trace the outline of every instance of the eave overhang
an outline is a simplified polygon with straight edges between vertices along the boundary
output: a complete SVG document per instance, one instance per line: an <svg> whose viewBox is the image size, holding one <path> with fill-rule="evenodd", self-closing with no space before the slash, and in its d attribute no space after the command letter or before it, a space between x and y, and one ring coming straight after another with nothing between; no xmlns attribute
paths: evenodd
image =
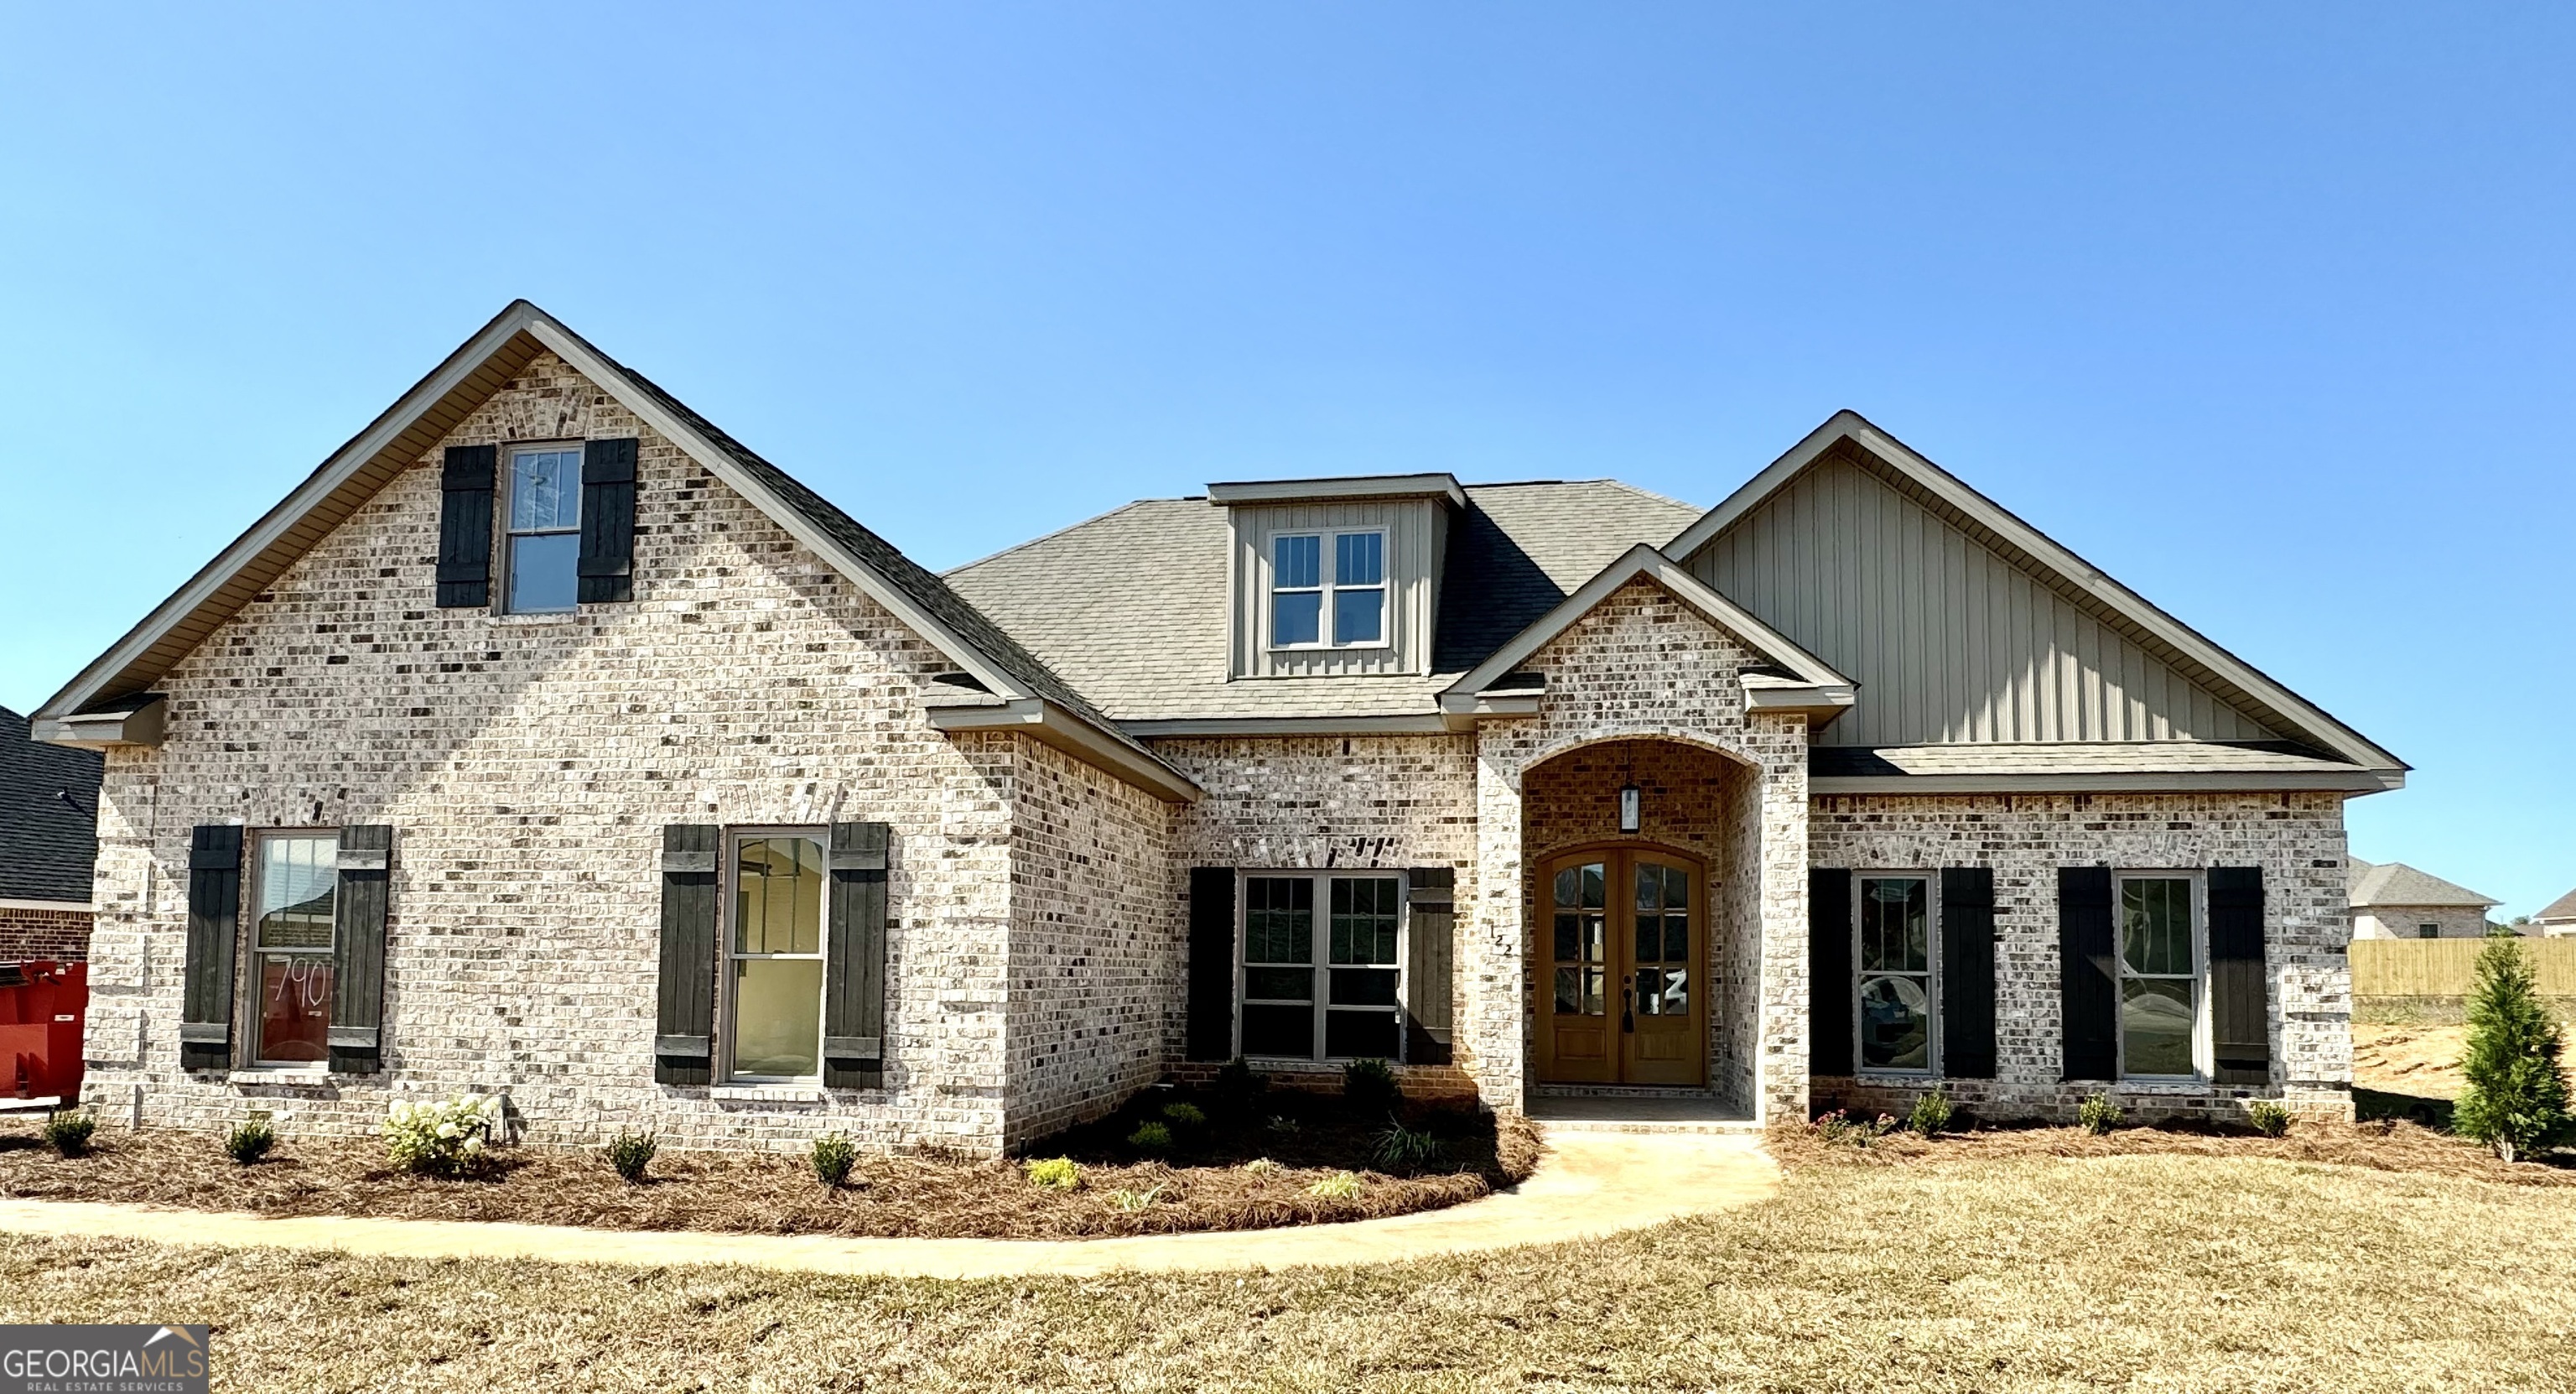
<svg viewBox="0 0 2576 1394"><path fill-rule="evenodd" d="M1110 772L1170 803L1195 803L1203 794L1201 787L1131 741L1107 736L1098 727L1050 700L1030 697L996 697L985 700L951 700L924 704L931 726L944 732L1011 731L1021 733Z"/></svg>
<svg viewBox="0 0 2576 1394"><path fill-rule="evenodd" d="M100 704L91 710L58 717L38 716L30 719L30 739L43 743L94 750L117 748L158 748L164 742L166 709L163 693L142 693Z"/></svg>

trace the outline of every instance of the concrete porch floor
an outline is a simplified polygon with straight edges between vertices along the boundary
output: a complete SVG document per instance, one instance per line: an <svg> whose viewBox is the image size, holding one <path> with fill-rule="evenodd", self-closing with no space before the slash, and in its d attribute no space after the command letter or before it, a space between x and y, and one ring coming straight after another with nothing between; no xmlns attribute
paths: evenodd
<svg viewBox="0 0 2576 1394"><path fill-rule="evenodd" d="M1627 1096L1598 1093L1579 1095L1542 1095L1528 1100L1528 1115L1547 1135L1615 1133L1650 1134L1758 1135L1762 1127L1747 1115L1705 1095L1640 1094Z"/></svg>

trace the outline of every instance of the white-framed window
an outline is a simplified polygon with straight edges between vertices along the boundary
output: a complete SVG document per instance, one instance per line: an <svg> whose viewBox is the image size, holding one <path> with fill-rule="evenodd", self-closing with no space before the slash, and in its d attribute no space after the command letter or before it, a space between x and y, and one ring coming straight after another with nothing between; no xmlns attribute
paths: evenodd
<svg viewBox="0 0 2576 1394"><path fill-rule="evenodd" d="M1240 890L1239 1053L1249 1057L1319 1060L1401 1059L1402 1045L1404 878L1397 872L1257 871L1244 873Z"/></svg>
<svg viewBox="0 0 2576 1394"><path fill-rule="evenodd" d="M505 610L510 613L561 613L577 609L583 444L576 442L511 446L508 450L508 506L505 545Z"/></svg>
<svg viewBox="0 0 2576 1394"><path fill-rule="evenodd" d="M2115 879L2119 988L2119 1062L2123 1079L2196 1079L2204 1073L2205 921L2202 878L2198 873L2171 871L2120 872Z"/></svg>
<svg viewBox="0 0 2576 1394"><path fill-rule="evenodd" d="M1860 1073L1933 1073L1937 1065L1938 994L1936 948L1938 901L1931 872L1860 872L1854 877L1853 932L1855 1067Z"/></svg>
<svg viewBox="0 0 2576 1394"><path fill-rule="evenodd" d="M328 1061L328 1031L335 986L337 835L334 831L264 831L253 835L250 929L245 976L248 992L245 1058L254 1067L308 1067Z"/></svg>
<svg viewBox="0 0 2576 1394"><path fill-rule="evenodd" d="M826 907L825 832L820 829L745 829L726 834L727 885L721 1032L727 1078L753 1083L818 1081L821 1073Z"/></svg>
<svg viewBox="0 0 2576 1394"><path fill-rule="evenodd" d="M1272 648L1337 648L1382 647L1388 643L1387 533L1383 528L1281 533L1271 537L1270 640Z"/></svg>

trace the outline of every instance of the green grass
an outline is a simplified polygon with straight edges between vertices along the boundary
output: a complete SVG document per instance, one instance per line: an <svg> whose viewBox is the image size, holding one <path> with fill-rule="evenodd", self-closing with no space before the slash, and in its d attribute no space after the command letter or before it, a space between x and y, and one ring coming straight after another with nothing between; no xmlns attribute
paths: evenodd
<svg viewBox="0 0 2576 1394"><path fill-rule="evenodd" d="M2565 1189L2257 1160L2130 1155L2104 1159L1796 1169L1774 1202L1595 1243L1354 1271L969 1283L829 1279L734 1269L664 1270L207 1251L124 1242L0 1236L0 1321L211 1321L218 1383L235 1387L476 1389L1395 1390L1586 1389L2278 1390L2567 1389L2576 1334L2576 1208Z"/></svg>

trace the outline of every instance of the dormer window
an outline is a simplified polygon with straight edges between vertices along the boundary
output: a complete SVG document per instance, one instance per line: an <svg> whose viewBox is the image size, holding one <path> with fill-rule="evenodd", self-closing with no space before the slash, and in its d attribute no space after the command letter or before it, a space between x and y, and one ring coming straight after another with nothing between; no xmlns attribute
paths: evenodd
<svg viewBox="0 0 2576 1394"><path fill-rule="evenodd" d="M1380 647L1386 643L1387 583L1385 531L1371 529L1274 535L1271 601L1271 643L1273 648Z"/></svg>

